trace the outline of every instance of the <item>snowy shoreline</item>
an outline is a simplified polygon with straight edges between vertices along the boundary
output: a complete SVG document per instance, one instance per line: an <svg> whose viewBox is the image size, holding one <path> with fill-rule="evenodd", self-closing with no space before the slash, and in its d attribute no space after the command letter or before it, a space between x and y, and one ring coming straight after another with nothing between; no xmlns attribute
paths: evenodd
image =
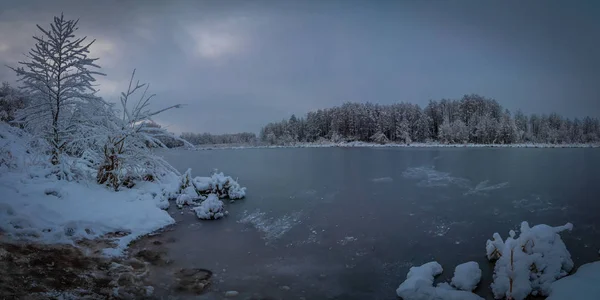
<svg viewBox="0 0 600 300"><path fill-rule="evenodd" d="M559 144L537 143L502 144L474 144L470 143L464 144L425 143L412 143L408 144L398 143L394 143L380 144L364 142L343 142L339 143L302 143L291 145L228 145L224 144L214 145L197 145L193 150L226 150L249 149L263 149L286 148L327 148L336 147L359 148L443 148L600 148L600 144L595 143Z"/></svg>

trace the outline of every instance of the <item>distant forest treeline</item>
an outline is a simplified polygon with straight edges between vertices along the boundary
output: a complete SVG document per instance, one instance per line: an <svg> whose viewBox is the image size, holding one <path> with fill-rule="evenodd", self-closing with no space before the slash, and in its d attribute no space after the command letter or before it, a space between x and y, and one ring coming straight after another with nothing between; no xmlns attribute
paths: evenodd
<svg viewBox="0 0 600 300"><path fill-rule="evenodd" d="M600 122L598 118L586 117L582 119L569 119L555 113L540 115L536 114L526 115L519 110L513 114L502 106L495 100L472 94L466 95L461 100L451 100L431 101L424 109L415 104L403 103L384 105L369 103L346 103L341 106L309 112L303 119L293 116L288 120L267 124L260 132L261 141L271 144L285 145L300 142L329 141L333 142L350 141L361 141L381 143L392 142L400 143L423 142L496 144L525 143L593 143L600 142Z"/></svg>
<svg viewBox="0 0 600 300"><path fill-rule="evenodd" d="M206 133L195 133L185 132L180 135L180 137L195 145L216 144L253 144L257 142L257 137L255 133L250 133L246 132L231 134L223 134L219 135Z"/></svg>

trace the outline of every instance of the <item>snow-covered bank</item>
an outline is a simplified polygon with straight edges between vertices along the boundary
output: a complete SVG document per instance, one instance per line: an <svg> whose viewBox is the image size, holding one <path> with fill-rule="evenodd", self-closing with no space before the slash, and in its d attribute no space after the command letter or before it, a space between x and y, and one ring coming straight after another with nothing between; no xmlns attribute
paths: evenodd
<svg viewBox="0 0 600 300"><path fill-rule="evenodd" d="M300 143L288 145L199 145L193 150L207 150L230 149L259 149L282 148L319 148L338 147L391 148L395 147L410 148L599 148L600 144L595 143L591 144L580 143L576 144L555 144L533 143L507 144L473 144L469 143L465 144L426 143L412 143L408 144L400 143L390 143L382 144L363 142L347 142L331 143L327 142L325 143Z"/></svg>
<svg viewBox="0 0 600 300"><path fill-rule="evenodd" d="M187 197L189 204L201 207L215 207L223 204L220 198L242 199L245 195L245 189L230 177L217 172L210 177L191 177L191 169L182 176L172 172L165 172L151 181L137 180L129 188L122 186L117 192L112 188L99 184L94 180L95 170L87 165L83 160L75 158L67 158L61 167L66 173L73 174L74 180L57 180L56 167L47 163L46 155L36 147L36 143L41 143L22 131L4 124L0 124L0 196L0 236L43 243L60 243L75 244L77 240L105 238L114 243L114 248L105 248L104 253L108 255L121 255L130 242L144 235L151 233L175 222L164 209L169 208L169 201ZM210 203L202 205L203 201L208 198Z"/></svg>

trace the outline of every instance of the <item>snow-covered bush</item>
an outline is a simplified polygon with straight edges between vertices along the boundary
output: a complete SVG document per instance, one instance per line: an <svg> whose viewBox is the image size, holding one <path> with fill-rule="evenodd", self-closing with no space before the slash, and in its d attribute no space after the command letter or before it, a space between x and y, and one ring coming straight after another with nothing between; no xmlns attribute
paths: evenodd
<svg viewBox="0 0 600 300"><path fill-rule="evenodd" d="M491 286L495 297L499 299L505 297L509 299L521 300L530 295L538 295L547 296L550 292L550 287L552 283L568 274L574 267L570 254L558 233L567 230L572 230L572 224L568 223L562 226L554 227L543 224L530 227L527 222L522 222L519 237L512 229L509 233L509 237L504 242L498 233L494 233L493 240L488 240L486 244L486 253L489 260L496 260L494 271L494 281Z"/></svg>
<svg viewBox="0 0 600 300"><path fill-rule="evenodd" d="M228 213L225 209L223 202L219 199L217 195L213 194L209 194L205 200L198 206L193 209L199 219L208 220L220 219L221 218L228 214Z"/></svg>
<svg viewBox="0 0 600 300"><path fill-rule="evenodd" d="M215 172L209 177L195 177L193 180L193 184L198 194L203 195L214 194L221 198L228 198L233 200L245 198L246 187L241 187L238 182L229 176L225 176L222 172Z"/></svg>

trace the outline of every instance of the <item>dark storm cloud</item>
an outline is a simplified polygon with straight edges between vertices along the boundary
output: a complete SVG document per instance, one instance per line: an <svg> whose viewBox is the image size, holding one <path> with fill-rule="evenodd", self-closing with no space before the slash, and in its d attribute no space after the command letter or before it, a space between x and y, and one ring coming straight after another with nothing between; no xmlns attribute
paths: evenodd
<svg viewBox="0 0 600 300"><path fill-rule="evenodd" d="M186 109L171 111L160 117L159 121L175 131L257 131L263 123L350 101L369 101L383 103L406 101L424 104L430 99L455 98L474 92L495 98L507 108L542 113L556 111L568 116L600 115L600 63L599 52L600 36L599 5L594 1L535 1L181 1L12 1L5 3L0 11L0 63L13 65L34 43L30 36L36 33L35 24L48 25L53 15L62 12L69 18L80 18L81 33L97 40L94 51L108 76L99 80L102 95L113 100L124 87L132 69L137 67L140 80L150 82L152 91L158 94L156 104L187 103ZM0 80L14 80L14 75L3 67L0 71Z"/></svg>

